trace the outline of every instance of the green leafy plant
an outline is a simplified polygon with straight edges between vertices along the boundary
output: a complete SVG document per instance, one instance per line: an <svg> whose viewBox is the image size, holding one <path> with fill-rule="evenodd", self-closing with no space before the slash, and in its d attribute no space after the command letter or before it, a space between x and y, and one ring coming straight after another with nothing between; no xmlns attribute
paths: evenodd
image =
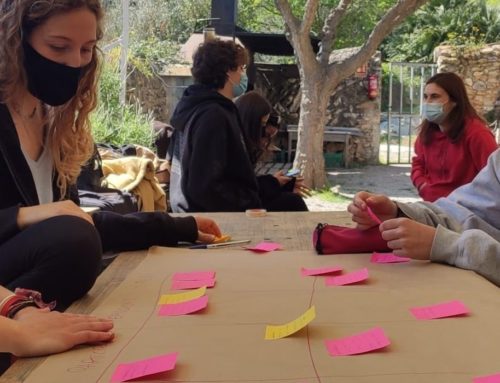
<svg viewBox="0 0 500 383"><path fill-rule="evenodd" d="M119 101L120 83L118 68L118 61L115 53L112 51L105 61L102 70L99 86L99 101L98 108L91 114L91 120L93 135L96 142L118 145L133 144L137 144L152 148L153 137L151 127L152 119L151 115L143 112L138 104L132 104L121 105Z"/></svg>

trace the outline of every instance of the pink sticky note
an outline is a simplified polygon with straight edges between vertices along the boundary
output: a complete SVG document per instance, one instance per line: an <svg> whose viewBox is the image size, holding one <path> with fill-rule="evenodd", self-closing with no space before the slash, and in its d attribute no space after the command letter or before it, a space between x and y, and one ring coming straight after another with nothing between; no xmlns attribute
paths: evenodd
<svg viewBox="0 0 500 383"><path fill-rule="evenodd" d="M330 277L326 278L325 283L328 286L339 286L356 283L363 281L369 278L368 268L364 268L344 275L334 277Z"/></svg>
<svg viewBox="0 0 500 383"><path fill-rule="evenodd" d="M180 280L175 280L172 282L171 289L175 290L179 290L194 289L199 288L203 286L205 286L208 288L214 287L215 283L215 279L207 279L205 280L190 280L186 281Z"/></svg>
<svg viewBox="0 0 500 383"><path fill-rule="evenodd" d="M473 378L473 383L500 383L500 373L492 375L484 376Z"/></svg>
<svg viewBox="0 0 500 383"><path fill-rule="evenodd" d="M160 306L159 313L160 316L173 316L184 315L196 312L203 309L207 307L208 301L208 296L205 295L198 298L192 300L179 303L171 304L165 304Z"/></svg>
<svg viewBox="0 0 500 383"><path fill-rule="evenodd" d="M424 320L429 319L435 319L454 316L463 315L469 313L469 310L461 301L455 300L447 302L430 306L410 308L411 313L418 319Z"/></svg>
<svg viewBox="0 0 500 383"><path fill-rule="evenodd" d="M247 251L248 250L259 252L269 252L281 249L282 245L278 243L268 242L262 242L252 247L246 247Z"/></svg>
<svg viewBox="0 0 500 383"><path fill-rule="evenodd" d="M380 225L382 222L375 214L368 205L366 210L371 219L375 222Z"/></svg>
<svg viewBox="0 0 500 383"><path fill-rule="evenodd" d="M215 277L215 271L196 271L198 272L174 273L172 280L177 281L190 281L203 280L214 279Z"/></svg>
<svg viewBox="0 0 500 383"><path fill-rule="evenodd" d="M163 372L169 371L175 368L175 366L177 359L178 353L172 353L128 363L119 364L112 375L111 382L124 382L146 376Z"/></svg>
<svg viewBox="0 0 500 383"><path fill-rule="evenodd" d="M316 268L310 269L302 267L301 270L301 275L304 276L312 276L328 274L334 273L342 271L342 267L336 266L330 266L332 267L328 267Z"/></svg>
<svg viewBox="0 0 500 383"><path fill-rule="evenodd" d="M325 343L328 351L331 356L343 356L360 354L383 348L389 345L390 341L386 336L382 329L377 327L367 331L351 336L334 340L326 340Z"/></svg>
<svg viewBox="0 0 500 383"><path fill-rule="evenodd" d="M374 252L370 258L370 262L375 263L397 263L406 262L410 261L410 258L397 256L392 253L380 253Z"/></svg>

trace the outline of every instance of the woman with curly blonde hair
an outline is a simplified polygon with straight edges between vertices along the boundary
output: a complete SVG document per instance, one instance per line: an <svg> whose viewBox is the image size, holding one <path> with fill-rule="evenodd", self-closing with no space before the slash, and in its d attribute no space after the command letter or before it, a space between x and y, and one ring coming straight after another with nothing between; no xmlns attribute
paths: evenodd
<svg viewBox="0 0 500 383"><path fill-rule="evenodd" d="M121 215L110 212L98 212L90 216L79 207L75 184L81 167L91 155L93 146L88 114L96 107L97 78L99 59L97 44L101 37L102 8L99 0L0 0L0 185L0 284L12 291L18 287L40 291L47 301L57 300L58 307L65 307L86 293L92 286L101 268L101 251L117 251L143 249L153 245L175 245L179 241L212 241L221 233L214 221L206 218L191 217L173 218L164 212ZM6 314L16 304L5 307ZM24 302L22 296L12 301Z"/></svg>

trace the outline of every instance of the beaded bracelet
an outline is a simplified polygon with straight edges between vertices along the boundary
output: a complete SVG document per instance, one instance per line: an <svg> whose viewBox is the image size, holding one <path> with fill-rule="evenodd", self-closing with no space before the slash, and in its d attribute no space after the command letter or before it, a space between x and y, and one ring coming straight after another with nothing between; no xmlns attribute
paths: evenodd
<svg viewBox="0 0 500 383"><path fill-rule="evenodd" d="M2 300L0 303L0 316L4 316L9 318L13 318L19 311L27 307L43 308L47 307L51 310L55 307L56 303L55 301L48 303L43 302L41 295L39 292L32 290L18 288L15 290L15 294L10 295Z"/></svg>

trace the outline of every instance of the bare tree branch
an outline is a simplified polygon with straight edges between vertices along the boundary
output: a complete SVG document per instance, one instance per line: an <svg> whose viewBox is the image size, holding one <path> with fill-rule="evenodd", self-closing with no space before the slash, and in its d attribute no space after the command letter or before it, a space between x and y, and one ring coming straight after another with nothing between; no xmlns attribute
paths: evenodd
<svg viewBox="0 0 500 383"><path fill-rule="evenodd" d="M337 7L333 9L325 20L323 28L323 35L321 43L321 50L319 54L321 65L328 65L328 60L333 48L333 44L336 38L338 27L342 18L345 14L348 8L352 2L352 0L341 0Z"/></svg>
<svg viewBox="0 0 500 383"><path fill-rule="evenodd" d="M291 33L299 33L300 24L300 20L294 15L290 6L287 0L275 0L276 7L277 7L281 14L284 19L286 25L289 29Z"/></svg>
<svg viewBox="0 0 500 383"><path fill-rule="evenodd" d="M303 19L301 25L301 32L302 34L306 34L309 36L311 31L312 25L313 23L318 10L319 5L319 1L317 0L307 0L307 2L305 6L305 11Z"/></svg>
<svg viewBox="0 0 500 383"><path fill-rule="evenodd" d="M367 62L376 50L384 38L409 15L422 5L428 0L399 0L397 4L394 6L382 17L373 30L365 43L358 52L341 63L329 65L328 73L333 77L334 72L341 78L350 75L349 68L356 68Z"/></svg>
<svg viewBox="0 0 500 383"><path fill-rule="evenodd" d="M310 25L308 30L304 32L304 28L309 22L302 22L293 14L288 0L275 0L275 3L283 18L284 18L285 24L289 32L289 37L290 42L297 53L296 55L299 66L299 70L304 67L308 67L310 72L318 70L319 64L316 60L314 51L311 43L310 32ZM318 0L308 0L307 5L306 16L312 19L311 25L318 7Z"/></svg>

